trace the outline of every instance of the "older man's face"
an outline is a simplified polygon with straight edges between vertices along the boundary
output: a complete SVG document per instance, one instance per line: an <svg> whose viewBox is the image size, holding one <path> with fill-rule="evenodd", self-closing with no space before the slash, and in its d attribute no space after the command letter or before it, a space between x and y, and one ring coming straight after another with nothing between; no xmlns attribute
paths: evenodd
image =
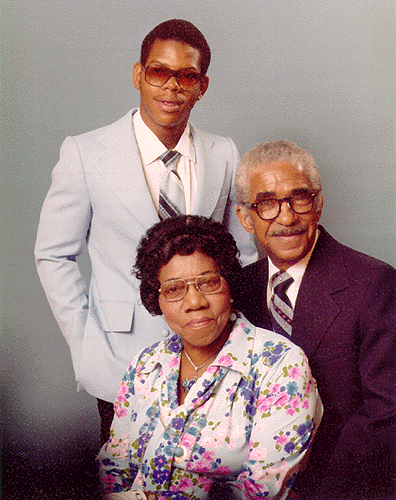
<svg viewBox="0 0 396 500"><path fill-rule="evenodd" d="M256 235L261 244L274 264L281 270L285 270L298 262L308 254L314 244L317 226L321 213L323 203L322 199L316 198L312 210L306 214L296 214L287 203L283 203L279 215L274 219L266 221L261 219L253 209L248 209L248 216L243 206L238 206L237 213L240 222L247 231ZM285 198L297 193L308 191L314 193L314 189L308 177L296 166L287 162L275 162L257 167L253 172L250 179L249 203L254 203L268 197L280 199Z"/></svg>

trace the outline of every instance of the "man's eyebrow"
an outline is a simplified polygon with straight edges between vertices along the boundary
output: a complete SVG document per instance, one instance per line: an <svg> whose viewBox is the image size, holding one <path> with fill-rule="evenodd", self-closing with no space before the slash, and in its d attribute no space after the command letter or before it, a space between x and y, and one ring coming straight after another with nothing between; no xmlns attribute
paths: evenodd
<svg viewBox="0 0 396 500"><path fill-rule="evenodd" d="M153 60L147 65L152 66L150 65L160 66L171 70L172 72L173 70L171 68L161 61ZM195 66L191 66L189 67L183 68L179 71L194 71L199 72L197 68Z"/></svg>
<svg viewBox="0 0 396 500"><path fill-rule="evenodd" d="M260 192L256 194L256 201L260 201L264 199L271 198L276 198L276 193L274 192Z"/></svg>
<svg viewBox="0 0 396 500"><path fill-rule="evenodd" d="M270 198L272 199L273 198L277 199L277 196L275 192L271 191L266 191L268 192L260 192L256 194L256 202ZM292 190L289 195L290 196L301 194L310 193L313 191L307 187L300 187L302 188L297 188Z"/></svg>

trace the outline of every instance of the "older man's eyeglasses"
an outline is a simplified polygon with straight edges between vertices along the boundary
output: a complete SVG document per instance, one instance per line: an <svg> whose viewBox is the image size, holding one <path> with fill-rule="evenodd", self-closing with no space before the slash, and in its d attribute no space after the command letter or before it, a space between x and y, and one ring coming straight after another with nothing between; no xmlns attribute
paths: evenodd
<svg viewBox="0 0 396 500"><path fill-rule="evenodd" d="M163 86L174 75L178 84L183 90L192 90L197 89L202 79L202 74L190 69L183 69L174 71L164 66L149 65L145 69L145 81L152 86L159 87Z"/></svg>
<svg viewBox="0 0 396 500"><path fill-rule="evenodd" d="M194 285L199 292L205 295L220 293L222 291L223 279L221 275L217 273L206 273L198 276L184 279L181 278L168 280L161 284L161 286L158 291L162 294L163 298L168 301L178 301L183 299L187 293L189 285Z"/></svg>
<svg viewBox="0 0 396 500"><path fill-rule="evenodd" d="M252 204L246 202L244 205L255 211L262 220L271 220L277 218L281 211L281 207L284 202L288 204L291 210L297 214L305 214L310 212L313 208L315 199L319 192L304 192L280 199L274 198L267 198Z"/></svg>

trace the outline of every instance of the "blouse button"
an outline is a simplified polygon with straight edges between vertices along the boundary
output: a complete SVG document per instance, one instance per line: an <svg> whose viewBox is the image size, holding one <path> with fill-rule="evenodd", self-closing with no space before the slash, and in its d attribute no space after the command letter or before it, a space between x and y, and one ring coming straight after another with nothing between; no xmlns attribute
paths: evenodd
<svg viewBox="0 0 396 500"><path fill-rule="evenodd" d="M181 463L185 461L188 453L188 450L183 446L176 446L174 452L174 461L177 463Z"/></svg>
<svg viewBox="0 0 396 500"><path fill-rule="evenodd" d="M182 457L184 453L183 449L180 447L176 447L174 451L174 455L177 457Z"/></svg>

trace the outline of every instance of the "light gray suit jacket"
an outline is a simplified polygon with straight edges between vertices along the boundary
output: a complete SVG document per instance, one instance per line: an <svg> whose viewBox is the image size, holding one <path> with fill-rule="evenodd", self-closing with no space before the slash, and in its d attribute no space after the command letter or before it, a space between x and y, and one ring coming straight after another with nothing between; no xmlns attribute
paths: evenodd
<svg viewBox="0 0 396 500"><path fill-rule="evenodd" d="M113 402L122 377L130 361L140 349L161 339L168 329L162 317L152 317L139 301L139 283L131 273L138 243L148 228L159 220L147 187L132 126L132 114L137 110L131 110L123 118L108 126L74 137L68 137L61 146L60 159L52 172L52 183L42 208L36 243L35 254L38 273L51 307L70 349L77 382L93 396ZM235 238L241 251L243 265L257 259L255 244L249 235L240 225L235 213L235 198L233 190L233 177L239 157L236 147L231 139L209 134L191 127L197 157L197 193L192 213L207 216L225 223ZM86 244L89 253L92 269L89 291L76 261Z"/></svg>

